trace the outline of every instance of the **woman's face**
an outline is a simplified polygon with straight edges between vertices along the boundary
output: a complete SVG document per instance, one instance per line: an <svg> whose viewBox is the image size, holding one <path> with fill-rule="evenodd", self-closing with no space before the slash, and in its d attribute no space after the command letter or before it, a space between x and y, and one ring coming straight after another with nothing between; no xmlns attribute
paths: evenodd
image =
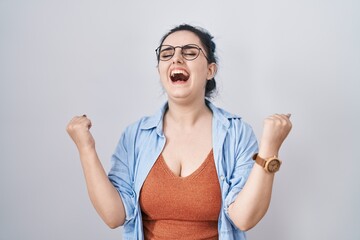
<svg viewBox="0 0 360 240"><path fill-rule="evenodd" d="M214 76L216 69L216 64L214 63L208 64L205 54L205 50L201 43L200 39L193 33L189 31L177 31L177 32L170 34L164 41L162 45L170 45L174 47L187 45L190 44L195 44L201 48L202 50L197 58L193 60L186 60L181 53L181 48L176 48L175 53L171 59L166 61L159 61L158 68L159 73L162 84L168 96L169 100L185 102L191 102L197 99L204 99L205 95L205 88L207 81Z"/></svg>

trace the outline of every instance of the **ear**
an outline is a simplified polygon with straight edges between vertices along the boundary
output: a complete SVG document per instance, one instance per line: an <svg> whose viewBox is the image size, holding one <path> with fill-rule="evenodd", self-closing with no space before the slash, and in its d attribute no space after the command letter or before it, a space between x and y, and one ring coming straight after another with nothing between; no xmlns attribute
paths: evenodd
<svg viewBox="0 0 360 240"><path fill-rule="evenodd" d="M217 71L217 67L216 63L210 63L208 66L208 71L207 80L209 80L213 78L214 78L214 75L215 77Z"/></svg>

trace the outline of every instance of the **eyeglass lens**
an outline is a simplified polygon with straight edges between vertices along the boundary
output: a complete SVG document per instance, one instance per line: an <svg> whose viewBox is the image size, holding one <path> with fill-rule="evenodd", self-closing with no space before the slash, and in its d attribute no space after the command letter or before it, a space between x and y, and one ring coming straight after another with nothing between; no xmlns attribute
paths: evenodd
<svg viewBox="0 0 360 240"><path fill-rule="evenodd" d="M177 48L181 48L181 53L183 58L187 60L193 60L198 57L198 56L200 52L200 48L196 45L186 45L181 47L179 46L175 47L168 45L162 45L159 49L158 51L159 57L160 60L165 61L169 60L174 56L176 47Z"/></svg>

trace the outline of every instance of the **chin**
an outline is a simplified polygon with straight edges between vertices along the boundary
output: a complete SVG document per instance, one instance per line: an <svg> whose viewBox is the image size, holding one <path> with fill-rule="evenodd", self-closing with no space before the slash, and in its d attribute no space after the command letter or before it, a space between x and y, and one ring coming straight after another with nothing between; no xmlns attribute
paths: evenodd
<svg viewBox="0 0 360 240"><path fill-rule="evenodd" d="M190 93L186 93L184 92L182 93L178 92L174 93L175 92L169 93L168 91L167 95L168 99L175 102L182 102L189 101L191 99L191 95Z"/></svg>

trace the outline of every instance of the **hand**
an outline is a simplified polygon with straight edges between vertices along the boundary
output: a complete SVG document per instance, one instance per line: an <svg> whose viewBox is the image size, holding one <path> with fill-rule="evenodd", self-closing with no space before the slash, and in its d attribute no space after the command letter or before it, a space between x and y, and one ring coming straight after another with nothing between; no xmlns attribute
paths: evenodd
<svg viewBox="0 0 360 240"><path fill-rule="evenodd" d="M66 129L68 133L76 145L79 151L81 151L87 149L94 149L95 147L95 143L94 139L89 130L90 129L92 125L90 119L87 118L86 115L82 115L84 116L75 116L68 124Z"/></svg>
<svg viewBox="0 0 360 240"><path fill-rule="evenodd" d="M291 114L275 114L268 117L264 120L264 126L262 136L260 142L259 155L266 158L271 156L278 155L281 145L288 135L292 127L292 122L291 124L290 118Z"/></svg>

